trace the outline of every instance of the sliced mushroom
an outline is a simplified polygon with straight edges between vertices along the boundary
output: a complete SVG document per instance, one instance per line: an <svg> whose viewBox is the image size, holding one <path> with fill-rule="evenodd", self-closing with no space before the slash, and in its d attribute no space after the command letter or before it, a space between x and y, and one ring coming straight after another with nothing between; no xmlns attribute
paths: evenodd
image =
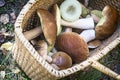
<svg viewBox="0 0 120 80"><path fill-rule="evenodd" d="M70 0L72 1L68 0L65 0L65 2L64 0L60 6L60 9L61 15L64 20L72 22L73 21L78 20L80 16L82 13L82 9L81 5L78 0Z"/></svg>

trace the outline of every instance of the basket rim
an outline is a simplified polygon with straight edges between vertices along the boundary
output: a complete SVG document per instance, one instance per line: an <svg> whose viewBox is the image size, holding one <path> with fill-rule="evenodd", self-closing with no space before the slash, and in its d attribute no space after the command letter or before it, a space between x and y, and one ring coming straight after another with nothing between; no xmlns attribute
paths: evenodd
<svg viewBox="0 0 120 80"><path fill-rule="evenodd" d="M42 58L34 48L24 36L22 32L22 28L21 28L23 20L28 11L31 9L32 5L36 3L36 2L40 0L29 0L28 2L23 8L17 18L14 26L16 35L24 45L30 53L39 63L40 64L45 68L46 68L47 71L53 75L57 77L64 77L74 73L80 70L82 70L91 65L93 61L98 61L100 59L115 47L120 43L120 36L113 41L102 50L98 52L98 53L91 57L90 57L86 60L67 69L63 70L58 70L54 69L51 65ZM30 4L31 3L33 4ZM23 14L25 15L22 15Z"/></svg>

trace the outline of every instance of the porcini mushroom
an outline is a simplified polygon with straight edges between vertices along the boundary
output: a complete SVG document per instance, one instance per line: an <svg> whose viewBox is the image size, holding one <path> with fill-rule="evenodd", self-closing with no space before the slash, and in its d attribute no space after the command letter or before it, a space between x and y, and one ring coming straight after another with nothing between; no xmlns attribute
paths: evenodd
<svg viewBox="0 0 120 80"><path fill-rule="evenodd" d="M85 30L82 32L81 32L80 36L82 36L85 41L88 42L95 39L105 39L112 35L116 29L117 25L116 27L118 21L118 17L119 15L117 10L110 6L105 6L105 7L102 12L103 16L100 20L98 24L96 25L95 30L93 29Z"/></svg>
<svg viewBox="0 0 120 80"><path fill-rule="evenodd" d="M82 29L93 29L94 27L94 21L92 17L88 17L90 18L84 18L77 20L73 22L69 22L62 19L61 21L61 25L73 28Z"/></svg>
<svg viewBox="0 0 120 80"><path fill-rule="evenodd" d="M60 34L62 29L61 24L61 17L59 8L57 4L56 3L53 7L53 14L55 18L57 26L57 35L59 35Z"/></svg>
<svg viewBox="0 0 120 80"><path fill-rule="evenodd" d="M89 42L88 43L88 48L93 49L94 49L100 46L102 43L100 40L93 40Z"/></svg>
<svg viewBox="0 0 120 80"><path fill-rule="evenodd" d="M53 47L56 39L57 33L57 27L56 22L52 14L47 10L42 9L38 9L37 12L38 15L40 19L42 30L46 40L47 41L49 46L48 51L50 51Z"/></svg>
<svg viewBox="0 0 120 80"><path fill-rule="evenodd" d="M95 28L96 34L96 38L99 39L105 39L112 35L115 31L117 26L116 26L118 21L119 15L118 11L116 9L111 6L107 5L108 6L105 6L102 12L103 17L101 18L99 22L96 26Z"/></svg>
<svg viewBox="0 0 120 80"><path fill-rule="evenodd" d="M52 63L52 58L46 54L49 52L47 50L48 46L46 42L44 40L40 40L35 42L37 43L35 44L34 45L35 49L37 50L40 55L41 56L50 63L51 61Z"/></svg>
<svg viewBox="0 0 120 80"><path fill-rule="evenodd" d="M61 52L61 51L56 53L52 56L53 62L52 60L52 64L54 64L60 68L60 69L64 69L68 68L72 66L72 59L71 58L67 53L63 52Z"/></svg>
<svg viewBox="0 0 120 80"><path fill-rule="evenodd" d="M39 27L35 27L35 28L28 31L23 32L24 35L27 40L31 40L35 38L41 34L42 33L42 29Z"/></svg>
<svg viewBox="0 0 120 80"><path fill-rule="evenodd" d="M78 0L65 0L65 2L64 0L60 6L60 9L61 15L64 20L72 22L73 21L78 20L80 16L82 13L82 9L81 5Z"/></svg>
<svg viewBox="0 0 120 80"><path fill-rule="evenodd" d="M74 32L64 32L62 33L58 36L56 40L55 47L58 51L62 51L68 53L66 54L70 55L73 61L73 62L78 63L85 60L86 59L87 59L89 51L88 46L87 48L87 44L81 36L78 36L80 35Z"/></svg>

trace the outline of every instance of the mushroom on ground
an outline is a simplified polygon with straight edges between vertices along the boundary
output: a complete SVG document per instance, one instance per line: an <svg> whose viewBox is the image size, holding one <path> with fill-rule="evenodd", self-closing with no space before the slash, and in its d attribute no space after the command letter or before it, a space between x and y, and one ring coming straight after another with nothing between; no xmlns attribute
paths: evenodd
<svg viewBox="0 0 120 80"><path fill-rule="evenodd" d="M43 33L47 42L48 42L49 48L48 49L48 53L53 47L56 39L57 33L57 27L56 22L53 15L47 10L43 9L38 9L37 12L38 16L39 16L42 28Z"/></svg>
<svg viewBox="0 0 120 80"><path fill-rule="evenodd" d="M108 6L105 6L102 12L103 17L101 19L98 24L97 24L95 28L96 34L96 38L99 39L105 39L112 35L115 31L117 27L116 25L117 25L118 20L119 16L119 12L114 8L112 6L106 5Z"/></svg>
<svg viewBox="0 0 120 80"><path fill-rule="evenodd" d="M73 61L73 62L78 63L85 60L86 59L87 59L89 51L87 44L81 36L78 36L80 35L74 32L64 32L62 33L58 36L56 40L55 47L58 51L62 51L68 53L66 54L70 55Z"/></svg>
<svg viewBox="0 0 120 80"><path fill-rule="evenodd" d="M72 59L71 58L67 53L63 52L61 52L61 51L56 53L52 56L53 62L52 60L52 64L54 64L60 68L60 69L64 69L68 68L72 66Z"/></svg>
<svg viewBox="0 0 120 80"><path fill-rule="evenodd" d="M69 21L71 22L79 19L79 18L82 13L82 9L81 5L78 0L66 0L63 2L62 3L60 6L60 9L61 15L64 20Z"/></svg>

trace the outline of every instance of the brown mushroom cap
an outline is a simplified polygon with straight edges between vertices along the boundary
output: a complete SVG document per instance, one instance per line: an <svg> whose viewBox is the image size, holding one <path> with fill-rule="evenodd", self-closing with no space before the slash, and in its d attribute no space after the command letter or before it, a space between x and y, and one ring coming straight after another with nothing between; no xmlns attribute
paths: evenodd
<svg viewBox="0 0 120 80"><path fill-rule="evenodd" d="M88 44L88 48L94 49L100 46L102 43L100 40L93 40L87 43Z"/></svg>
<svg viewBox="0 0 120 80"><path fill-rule="evenodd" d="M96 34L96 39L105 39L112 35L116 29L117 25L116 27L118 21L119 15L118 11L114 8L112 6L106 5L108 6L105 6L102 12L103 16L100 21L96 26L95 28Z"/></svg>
<svg viewBox="0 0 120 80"><path fill-rule="evenodd" d="M57 29L55 20L52 14L47 10L42 9L38 9L37 12L37 13L40 18L42 28L44 36L45 36L46 40L47 41L49 45L53 45L55 42L57 33Z"/></svg>
<svg viewBox="0 0 120 80"><path fill-rule="evenodd" d="M62 51L68 53L68 55L70 55L73 61L73 62L78 63L85 60L86 59L87 59L89 51L88 46L87 48L87 44L83 39L83 38L79 36L80 35L74 32L64 32L62 33L57 37L55 46L57 50Z"/></svg>
<svg viewBox="0 0 120 80"><path fill-rule="evenodd" d="M71 67L72 65L72 59L71 58L67 53L63 52L59 52L55 53L52 57L53 61L51 62L56 65L61 69L65 69Z"/></svg>

